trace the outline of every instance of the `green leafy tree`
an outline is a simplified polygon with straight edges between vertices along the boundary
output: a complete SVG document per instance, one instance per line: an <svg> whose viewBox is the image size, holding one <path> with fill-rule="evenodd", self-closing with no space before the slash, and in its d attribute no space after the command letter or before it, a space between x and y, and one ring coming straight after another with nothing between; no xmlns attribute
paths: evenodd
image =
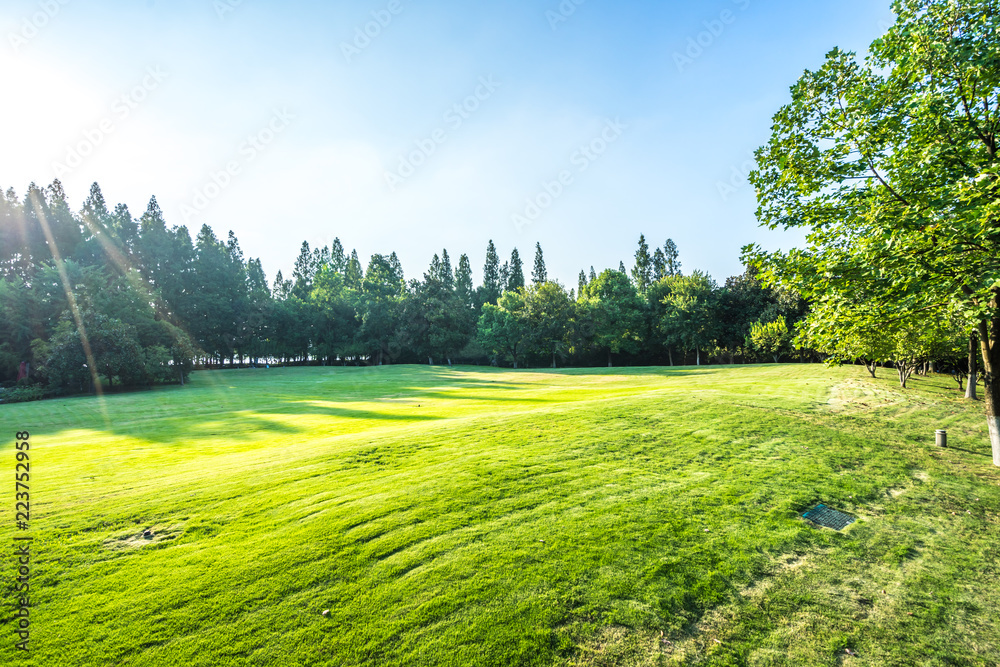
<svg viewBox="0 0 1000 667"><path fill-rule="evenodd" d="M956 307L961 317L975 322L980 338L985 384L985 405L995 465L1000 466L1000 304L1000 226L996 207L1000 198L996 130L1000 125L1000 77L996 77L1000 13L992 0L898 0L892 6L898 18L887 34L873 43L866 61L835 48L817 71L807 71L792 88L792 101L775 114L771 141L757 152L758 169L750 175L759 197L758 219L764 226L808 229L807 248L768 254L749 246L745 255L765 269L765 279L789 285L812 301L830 295L856 302L867 296L889 306L898 318Z"/></svg>
<svg viewBox="0 0 1000 667"><path fill-rule="evenodd" d="M485 303L478 324L478 340L481 345L495 355L511 362L514 369L518 368L519 361L528 345L530 330L523 289L515 291L507 291L499 298L497 305Z"/></svg>
<svg viewBox="0 0 1000 667"><path fill-rule="evenodd" d="M94 368L90 370L81 340L81 334L74 320L66 312L49 343L36 345L36 352L41 362L39 370L48 377L51 385L56 389L81 391L89 385L93 370L108 381L109 387L113 388L116 381L124 387L133 387L150 381L145 355L133 328L119 320L86 310L81 315L83 334L91 351Z"/></svg>
<svg viewBox="0 0 1000 667"><path fill-rule="evenodd" d="M749 345L757 352L762 355L772 356L774 363L779 363L781 354L787 350L792 338L784 318L779 318L771 322L756 322L752 324L749 334Z"/></svg>
<svg viewBox="0 0 1000 667"><path fill-rule="evenodd" d="M613 365L612 354L638 352L644 339L645 327L644 302L625 273L608 269L601 273L588 287L588 293L581 306L584 315L592 324L592 343L598 348L606 351L609 368Z"/></svg>
<svg viewBox="0 0 1000 667"><path fill-rule="evenodd" d="M668 346L675 346L696 352L696 363L700 365L701 359L701 350L707 347L716 339L716 323L714 298L715 284L708 275L696 270L690 276L674 275L663 279L660 283L665 283L668 288L662 302L663 308L659 323L659 330Z"/></svg>
<svg viewBox="0 0 1000 667"><path fill-rule="evenodd" d="M771 322L780 317L785 320L790 330L794 330L808 311L806 304L796 293L786 289L765 287L759 279L755 267L749 266L743 274L728 278L722 288L717 291L714 311L716 343L723 354L727 356L730 363L734 363L737 356L752 356L753 350L747 344L752 325L757 322ZM808 346L804 344L799 349L807 352Z"/></svg>
<svg viewBox="0 0 1000 667"><path fill-rule="evenodd" d="M557 356L565 354L570 346L571 323L574 311L573 302L563 286L556 282L550 281L530 286L524 290L524 305L529 333L528 345L534 352L551 357L552 368L556 368Z"/></svg>

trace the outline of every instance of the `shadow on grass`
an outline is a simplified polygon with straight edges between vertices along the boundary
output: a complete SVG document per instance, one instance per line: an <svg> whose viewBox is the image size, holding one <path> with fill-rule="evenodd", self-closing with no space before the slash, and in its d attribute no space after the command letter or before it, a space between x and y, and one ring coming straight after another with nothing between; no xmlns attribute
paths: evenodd
<svg viewBox="0 0 1000 667"><path fill-rule="evenodd" d="M992 452L978 451L971 450L949 444L947 447L947 449L958 451L969 454L974 456L988 458L992 458Z"/></svg>
<svg viewBox="0 0 1000 667"><path fill-rule="evenodd" d="M314 435L322 435L323 430L314 423L301 427L276 419L268 418L268 415L297 416L325 416L335 420L358 420L406 423L432 421L443 418L431 415L390 413L323 406L312 406L300 401L289 401L276 405L260 414L237 411L228 411L225 406L220 406L220 411L201 419L194 417L172 417L155 419L155 429L146 420L109 428L94 428L98 431L117 435L135 437L161 444L196 444L197 439L222 436L230 438L265 433L272 433L287 437L309 432Z"/></svg>
<svg viewBox="0 0 1000 667"><path fill-rule="evenodd" d="M401 365L365 368L315 367L272 369L236 369L196 372L187 386L158 387L154 390L106 395L99 410L97 399L83 397L72 399L72 412L58 411L42 415L55 431L82 428L104 433L142 438L151 442L181 446L208 437L235 439L272 433L287 437L323 429L323 424L296 425L293 417L325 417L335 420L356 420L403 424L438 420L446 418L420 413L407 405L424 400L494 402L499 406L515 403L537 405L553 403L553 399L525 395L519 390L539 388L539 375L566 378L625 375L648 375L652 377L681 377L726 368L722 367L649 367L524 369L530 376L521 381L511 375L520 372L492 367L463 366L437 367ZM338 407L337 403L363 403L398 399L398 405L384 411L354 407ZM340 423L337 430L351 430ZM574 385L558 383L569 390Z"/></svg>

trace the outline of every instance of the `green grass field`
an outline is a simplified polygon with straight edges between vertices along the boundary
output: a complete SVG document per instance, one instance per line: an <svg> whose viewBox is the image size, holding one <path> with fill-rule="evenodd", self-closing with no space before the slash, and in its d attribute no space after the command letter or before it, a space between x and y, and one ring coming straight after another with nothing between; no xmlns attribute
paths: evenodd
<svg viewBox="0 0 1000 667"><path fill-rule="evenodd" d="M459 665L994 665L1000 663L1000 469L992 467L981 404L966 403L949 377L916 378L904 393L885 370L872 382L861 367L773 366L537 371L412 367L245 370L195 374L189 386L140 393L0 406L0 469L10 480L4 502L0 663L40 666ZM14 434L30 430L33 555L31 662L13 649ZM810 526L799 514L821 501L860 518L842 533ZM948 428L951 449L933 448L934 428Z"/></svg>

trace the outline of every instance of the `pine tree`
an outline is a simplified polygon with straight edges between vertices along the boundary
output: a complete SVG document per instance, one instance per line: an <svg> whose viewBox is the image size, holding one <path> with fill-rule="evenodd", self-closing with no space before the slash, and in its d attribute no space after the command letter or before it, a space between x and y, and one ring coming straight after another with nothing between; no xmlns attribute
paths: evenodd
<svg viewBox="0 0 1000 667"><path fill-rule="evenodd" d="M266 276L262 267L262 261L258 258L251 258L247 264L247 278L248 292L254 300L262 300L271 298L271 292L267 283Z"/></svg>
<svg viewBox="0 0 1000 667"><path fill-rule="evenodd" d="M504 262L503 266L500 269L499 273L501 289L501 293L507 291L511 273L510 265L509 262Z"/></svg>
<svg viewBox="0 0 1000 667"><path fill-rule="evenodd" d="M339 238L335 238L332 244L330 252L330 266L335 272L342 273L346 270L347 260L344 250Z"/></svg>
<svg viewBox="0 0 1000 667"><path fill-rule="evenodd" d="M588 282L585 272L581 270L578 277L578 287L577 292L581 298L584 296Z"/></svg>
<svg viewBox="0 0 1000 667"><path fill-rule="evenodd" d="M403 283L405 279L402 265L396 253L392 252L388 261L393 273L393 277L398 283ZM335 242L339 244L339 241Z"/></svg>
<svg viewBox="0 0 1000 667"><path fill-rule="evenodd" d="M592 281L596 280L597 276L596 272L593 266L590 267L590 268L588 285Z"/></svg>
<svg viewBox="0 0 1000 667"><path fill-rule="evenodd" d="M363 269L356 250L352 250L351 255L346 267L344 281L346 286L352 289L360 290L363 278Z"/></svg>
<svg viewBox="0 0 1000 667"><path fill-rule="evenodd" d="M671 239L667 239L664 247L665 269L665 275L670 276L677 276L682 275L681 270L681 264L678 259L679 253L676 245Z"/></svg>
<svg viewBox="0 0 1000 667"><path fill-rule="evenodd" d="M547 272L544 260L543 253L540 243L536 242L536 250L534 262L534 267L532 273L532 278L533 284L538 285L547 282Z"/></svg>
<svg viewBox="0 0 1000 667"><path fill-rule="evenodd" d="M84 239L78 218L73 214L67 201L65 192L60 181L56 180L46 188L48 203L48 224L54 245L65 258L73 255L77 247Z"/></svg>
<svg viewBox="0 0 1000 667"><path fill-rule="evenodd" d="M454 289L454 276L448 252L445 248L441 257L438 277L447 289Z"/></svg>
<svg viewBox="0 0 1000 667"><path fill-rule="evenodd" d="M663 251L657 247L654 253L652 262L653 266L653 277L654 281L658 281L667 275L666 272L666 260Z"/></svg>
<svg viewBox="0 0 1000 667"><path fill-rule="evenodd" d="M303 241L301 246L299 255L294 263L293 274L293 294L301 299L305 299L308 295L312 287L315 271L312 254L308 241Z"/></svg>
<svg viewBox="0 0 1000 667"><path fill-rule="evenodd" d="M94 182L90 188L89 194L83 205L82 214L92 216L99 218L108 216L108 206L98 183Z"/></svg>
<svg viewBox="0 0 1000 667"><path fill-rule="evenodd" d="M652 280L652 261L647 243L642 233L639 240L638 248L635 254L635 265L632 271L633 282L640 293L644 293Z"/></svg>
<svg viewBox="0 0 1000 667"><path fill-rule="evenodd" d="M128 208L125 204L119 203L115 208L111 216L110 224L113 235L118 238L125 250L129 253L135 252L139 234L139 228L137 223L133 218Z"/></svg>
<svg viewBox="0 0 1000 667"><path fill-rule="evenodd" d="M511 258L509 263L510 267L509 277L507 283L507 291L514 291L524 287L524 278L522 262L520 258L517 248L513 248Z"/></svg>
<svg viewBox="0 0 1000 667"><path fill-rule="evenodd" d="M483 283L480 291L479 300L480 304L485 303L490 303L495 304L501 295L505 281L501 282L501 275L499 259L496 249L491 239L488 244L484 268Z"/></svg>
<svg viewBox="0 0 1000 667"><path fill-rule="evenodd" d="M148 204L147 209L140 219L140 227L143 234L148 232L165 231L166 225L162 211L159 206L156 197L152 196Z"/></svg>
<svg viewBox="0 0 1000 667"><path fill-rule="evenodd" d="M228 234L227 242L226 246L231 259L236 263L243 264L244 258L243 253L239 245L238 240L233 230L230 230Z"/></svg>
<svg viewBox="0 0 1000 667"><path fill-rule="evenodd" d="M457 295L464 305L469 308L474 308L474 292L471 265L468 256L463 253L460 257L458 266L455 271L455 290Z"/></svg>
<svg viewBox="0 0 1000 667"><path fill-rule="evenodd" d="M626 276L628 275L627 271L623 262L624 261L620 261L619 270L618 268L619 273L620 273Z"/></svg>
<svg viewBox="0 0 1000 667"><path fill-rule="evenodd" d="M279 269L276 275L272 290L272 295L275 300L285 300L291 295L292 285L292 280L284 280L282 273Z"/></svg>
<svg viewBox="0 0 1000 667"><path fill-rule="evenodd" d="M314 278L320 269L330 264L331 256L331 252L329 246L325 246L321 249L319 248L315 248L312 253L312 271Z"/></svg>

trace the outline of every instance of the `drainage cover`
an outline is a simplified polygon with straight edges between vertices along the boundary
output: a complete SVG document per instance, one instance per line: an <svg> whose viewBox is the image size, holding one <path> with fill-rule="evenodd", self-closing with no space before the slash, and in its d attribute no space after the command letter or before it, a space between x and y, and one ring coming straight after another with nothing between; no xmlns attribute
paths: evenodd
<svg viewBox="0 0 1000 667"><path fill-rule="evenodd" d="M837 530L841 530L855 521L855 518L842 512L829 508L823 504L820 504L803 514L803 517L816 524Z"/></svg>

